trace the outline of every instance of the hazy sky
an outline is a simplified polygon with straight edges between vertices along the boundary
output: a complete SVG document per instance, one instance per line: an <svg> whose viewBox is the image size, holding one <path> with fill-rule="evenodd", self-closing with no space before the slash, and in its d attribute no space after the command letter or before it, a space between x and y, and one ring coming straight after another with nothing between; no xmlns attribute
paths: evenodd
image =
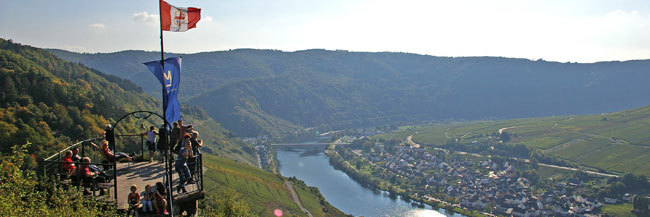
<svg viewBox="0 0 650 217"><path fill-rule="evenodd" d="M479 0L418 1L404 0L378 1L354 0L229 0L211 1L168 0L170 4L182 7L198 7L202 9L202 18L196 28L183 33L165 32L165 51L190 53L241 48L276 49L290 51L318 48L357 51L393 51L445 56L498 56L578 62L639 59L650 59L650 0L627 1L623 0L558 0L519 1ZM109 1L87 0L0 0L0 37L35 46L87 52L110 52L124 50L160 50L158 15L158 2L154 0L115 0Z"/></svg>

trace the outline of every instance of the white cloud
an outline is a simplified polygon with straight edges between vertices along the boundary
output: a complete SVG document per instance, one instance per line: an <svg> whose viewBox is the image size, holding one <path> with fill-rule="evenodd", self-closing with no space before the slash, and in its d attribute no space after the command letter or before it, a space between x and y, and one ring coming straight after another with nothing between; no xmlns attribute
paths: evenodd
<svg viewBox="0 0 650 217"><path fill-rule="evenodd" d="M206 16L201 19L202 20L208 22L213 22L213 17L209 16Z"/></svg>
<svg viewBox="0 0 650 217"><path fill-rule="evenodd" d="M105 24L99 23L93 23L95 24L91 24L88 26L94 29L104 29L106 27Z"/></svg>
<svg viewBox="0 0 650 217"><path fill-rule="evenodd" d="M618 18L619 19L624 18L628 18L634 16L638 16L640 12L636 11L627 12L623 10L621 10L619 9L608 13L605 15L607 18L614 19Z"/></svg>
<svg viewBox="0 0 650 217"><path fill-rule="evenodd" d="M142 12L134 13L133 16L133 20L138 21L136 22L153 23L157 23L159 19L159 16L156 14L150 14L145 11L146 12Z"/></svg>

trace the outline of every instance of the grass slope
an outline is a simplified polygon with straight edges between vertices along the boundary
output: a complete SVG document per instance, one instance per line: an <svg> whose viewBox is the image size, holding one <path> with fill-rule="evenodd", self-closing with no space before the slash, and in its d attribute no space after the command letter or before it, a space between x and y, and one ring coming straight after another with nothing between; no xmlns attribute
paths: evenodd
<svg viewBox="0 0 650 217"><path fill-rule="evenodd" d="M632 213L633 208L632 204L627 203L625 204L610 204L606 205L601 208L602 213L608 216L625 217L632 217L636 216L636 215Z"/></svg>
<svg viewBox="0 0 650 217"><path fill-rule="evenodd" d="M426 144L442 144L455 139L460 143L470 143L474 141L488 140L490 136L502 129L512 135L512 139L507 143L518 144L524 144L542 151L547 154L586 166L622 173L630 172L639 175L650 175L650 106L635 109L595 115L571 116L562 116L522 119L441 124L423 127L409 128L392 133L379 136L388 139L403 139L410 135L414 135L414 141Z"/></svg>
<svg viewBox="0 0 650 217"><path fill-rule="evenodd" d="M290 193L285 186L283 179L274 174L227 159L210 155L204 155L204 166L206 170L204 174L205 186L206 192L214 197L218 197L220 193L227 191L229 189L235 190L250 207L253 214L260 216L273 216L274 209L281 209L283 212L283 216L305 216L298 206L291 200ZM306 209L315 216L331 216L325 214L322 207L318 203L320 195L298 187L296 189ZM330 205L325 207L332 213L342 213Z"/></svg>

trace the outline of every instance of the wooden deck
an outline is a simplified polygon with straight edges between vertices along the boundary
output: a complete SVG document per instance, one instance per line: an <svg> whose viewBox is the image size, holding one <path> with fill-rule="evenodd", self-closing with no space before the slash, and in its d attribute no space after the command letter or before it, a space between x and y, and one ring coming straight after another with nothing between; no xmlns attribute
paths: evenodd
<svg viewBox="0 0 650 217"><path fill-rule="evenodd" d="M136 162L132 164L122 163L118 163L117 177L118 209L127 209L128 207L127 199L130 192L130 186L134 184L138 187L137 193L140 193L144 191L146 185L155 186L155 182L163 182L163 178L165 174L165 164L155 161L151 163L147 162Z"/></svg>
<svg viewBox="0 0 650 217"><path fill-rule="evenodd" d="M165 165L157 160L151 163L147 162L123 163L118 163L117 178L118 209L128 209L128 203L127 199L130 192L130 186L136 184L138 188L137 192L142 193L145 189L146 184L154 187L156 182L163 182L163 178L165 175ZM191 199L203 198L204 196L203 192L199 190L198 182L193 184L186 184L187 193L177 193L174 188L172 192L174 198L180 202ZM175 188L178 184L178 175L172 167L173 172L172 177L172 184Z"/></svg>

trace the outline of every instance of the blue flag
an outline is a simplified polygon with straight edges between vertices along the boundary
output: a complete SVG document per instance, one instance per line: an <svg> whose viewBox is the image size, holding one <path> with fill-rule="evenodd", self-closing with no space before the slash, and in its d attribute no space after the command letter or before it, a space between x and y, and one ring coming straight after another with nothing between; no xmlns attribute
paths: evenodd
<svg viewBox="0 0 650 217"><path fill-rule="evenodd" d="M165 59L164 64L164 72L161 66L160 61L155 61L144 63L151 71L161 83L164 89L163 94L163 109L166 113L166 118L169 123L173 123L173 122L181 119L180 106L177 99L178 90L179 90L180 81L181 57L174 57L172 58Z"/></svg>

